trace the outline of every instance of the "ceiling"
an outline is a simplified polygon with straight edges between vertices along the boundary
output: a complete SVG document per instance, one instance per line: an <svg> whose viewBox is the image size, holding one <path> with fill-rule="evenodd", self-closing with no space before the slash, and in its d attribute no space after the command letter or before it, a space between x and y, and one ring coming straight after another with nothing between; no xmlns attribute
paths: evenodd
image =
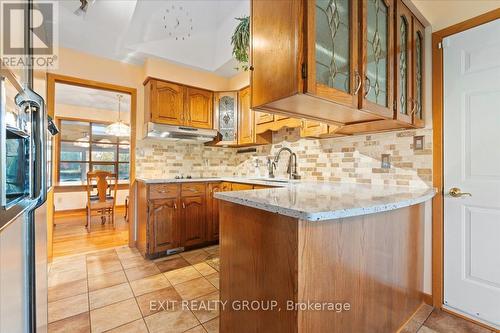
<svg viewBox="0 0 500 333"><path fill-rule="evenodd" d="M140 64L148 57L155 57L196 68L214 72L222 76L231 76L235 74L235 62L232 56L231 36L238 22L235 18L249 14L249 0L185 0L181 1L165 0L95 0L88 9L86 14L80 16L73 14L80 4L79 0L59 1L59 42L61 46L121 61Z"/></svg>
<svg viewBox="0 0 500 333"><path fill-rule="evenodd" d="M102 110L118 112L118 97L116 92L64 84L56 83L55 98L56 104L63 104ZM120 104L121 112L130 112L131 96L126 94L120 94L122 97Z"/></svg>

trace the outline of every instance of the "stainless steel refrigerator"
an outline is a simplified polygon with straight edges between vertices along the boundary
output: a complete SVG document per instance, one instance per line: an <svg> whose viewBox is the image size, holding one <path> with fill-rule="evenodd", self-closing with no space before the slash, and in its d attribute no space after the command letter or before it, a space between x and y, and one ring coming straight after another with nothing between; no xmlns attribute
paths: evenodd
<svg viewBox="0 0 500 333"><path fill-rule="evenodd" d="M33 71L29 68L10 69L5 67L0 67L0 250L0 333L47 332L47 225L46 210L47 176L50 172L47 162L47 141L49 128L54 134L58 131L47 116L43 98L32 90L33 82ZM31 44L30 29L25 29L25 46ZM29 46L25 48L26 57L32 55Z"/></svg>

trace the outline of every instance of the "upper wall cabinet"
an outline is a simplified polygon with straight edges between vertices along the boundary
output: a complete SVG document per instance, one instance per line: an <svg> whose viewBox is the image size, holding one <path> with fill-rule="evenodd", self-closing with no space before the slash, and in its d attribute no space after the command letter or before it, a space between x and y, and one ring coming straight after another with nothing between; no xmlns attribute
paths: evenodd
<svg viewBox="0 0 500 333"><path fill-rule="evenodd" d="M216 127L221 135L222 138L219 144L224 145L237 145L238 106L237 91L231 91L229 92L219 92L215 93L215 97Z"/></svg>
<svg viewBox="0 0 500 333"><path fill-rule="evenodd" d="M424 86L425 82L424 69L424 58L425 52L424 45L425 27L418 21L417 17L413 17L413 37L412 41L413 45L412 68L412 99L414 104L413 115L413 122L416 127L425 127L424 111L423 107L425 102L424 95Z"/></svg>
<svg viewBox="0 0 500 333"><path fill-rule="evenodd" d="M177 126L181 125L199 128L213 128L213 92L207 90L186 86L171 82L148 78L145 82L145 105L146 119L150 119L152 122Z"/></svg>
<svg viewBox="0 0 500 333"><path fill-rule="evenodd" d="M293 118L302 118L339 125L349 125L389 120L387 129L415 126L413 119L413 100L416 65L414 61L415 18L409 10L396 9L396 0L365 0L361 1L343 0L252 0L251 23L251 87L253 91L251 105L254 110L275 114L287 115ZM271 119L260 114L256 123L261 124ZM400 103L405 109L397 114L396 110ZM399 83L397 91L395 77L399 74ZM403 89L403 99L395 95Z"/></svg>

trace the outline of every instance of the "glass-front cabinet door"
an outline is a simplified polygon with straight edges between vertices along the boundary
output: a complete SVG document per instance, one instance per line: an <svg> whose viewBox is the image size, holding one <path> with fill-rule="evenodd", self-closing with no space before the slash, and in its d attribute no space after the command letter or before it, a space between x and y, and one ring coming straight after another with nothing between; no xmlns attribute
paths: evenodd
<svg viewBox="0 0 500 333"><path fill-rule="evenodd" d="M425 27L413 16L413 71L412 90L414 106L413 113L413 124L417 127L425 127L424 108L425 103L424 96L424 58L425 54L424 49L424 45Z"/></svg>
<svg viewBox="0 0 500 333"><path fill-rule="evenodd" d="M389 118L393 117L393 24L393 0L364 0L359 2L362 4L362 9L361 30L363 39L361 45L361 52L362 62L361 62L363 82L360 92L362 98L361 109Z"/></svg>
<svg viewBox="0 0 500 333"><path fill-rule="evenodd" d="M228 145L237 144L237 122L238 112L237 108L238 104L237 99L237 92L220 92L216 94L215 103L217 128L222 137L222 141L218 144L224 145Z"/></svg>
<svg viewBox="0 0 500 333"><path fill-rule="evenodd" d="M410 124L412 123L412 115L415 105L412 98L412 15L410 11L401 0L397 0L396 7L395 30L395 64L394 87L395 119Z"/></svg>
<svg viewBox="0 0 500 333"><path fill-rule="evenodd" d="M307 2L307 24L308 28L307 39L308 43L307 66L307 92L314 95L334 101L340 104L355 108L358 108L358 93L362 82L358 69L358 38L358 1L346 0L312 0Z"/></svg>

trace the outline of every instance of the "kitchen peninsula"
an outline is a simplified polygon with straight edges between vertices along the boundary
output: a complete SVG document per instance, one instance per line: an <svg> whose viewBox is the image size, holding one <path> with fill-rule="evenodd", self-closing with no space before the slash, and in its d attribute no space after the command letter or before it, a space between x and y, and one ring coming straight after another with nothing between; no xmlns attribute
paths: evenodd
<svg viewBox="0 0 500 333"><path fill-rule="evenodd" d="M313 183L299 182L282 187L252 191L220 192L213 195L219 200L220 234L220 300L229 304L246 301L276 302L277 307L273 309L256 308L237 311L228 305L220 313L221 332L396 332L413 316L423 302L424 203L435 195L434 189L337 183ZM343 311L328 309L324 304L343 304Z"/></svg>

